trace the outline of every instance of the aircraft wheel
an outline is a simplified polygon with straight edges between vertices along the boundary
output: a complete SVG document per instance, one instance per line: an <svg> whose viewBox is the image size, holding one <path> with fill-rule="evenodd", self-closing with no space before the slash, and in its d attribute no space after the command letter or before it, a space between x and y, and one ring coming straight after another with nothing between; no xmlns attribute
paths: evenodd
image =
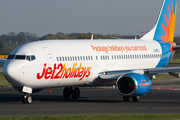
<svg viewBox="0 0 180 120"><path fill-rule="evenodd" d="M25 104L26 104L26 96L25 94L22 98L22 103Z"/></svg>
<svg viewBox="0 0 180 120"><path fill-rule="evenodd" d="M65 87L63 91L63 95L64 99L68 100L70 97L70 89L67 87Z"/></svg>
<svg viewBox="0 0 180 120"><path fill-rule="evenodd" d="M72 97L75 101L76 100L80 97L80 89L79 88L75 88L72 93Z"/></svg>
<svg viewBox="0 0 180 120"><path fill-rule="evenodd" d="M32 102L32 97L29 95L27 95L26 102L27 104L31 104Z"/></svg>
<svg viewBox="0 0 180 120"><path fill-rule="evenodd" d="M31 104L32 102L32 98L28 93L26 96L25 94L22 98L22 103L25 104Z"/></svg>
<svg viewBox="0 0 180 120"><path fill-rule="evenodd" d="M130 97L124 96L123 95L123 100L126 101L130 101Z"/></svg>
<svg viewBox="0 0 180 120"><path fill-rule="evenodd" d="M132 99L134 102L138 102L140 98L140 96L133 96Z"/></svg>

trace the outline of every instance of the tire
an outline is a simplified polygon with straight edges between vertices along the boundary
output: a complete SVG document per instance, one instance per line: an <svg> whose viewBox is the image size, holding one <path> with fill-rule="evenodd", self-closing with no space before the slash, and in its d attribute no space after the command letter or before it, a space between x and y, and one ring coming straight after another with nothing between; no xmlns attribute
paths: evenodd
<svg viewBox="0 0 180 120"><path fill-rule="evenodd" d="M140 98L139 96L133 96L132 99L134 102L138 102Z"/></svg>
<svg viewBox="0 0 180 120"><path fill-rule="evenodd" d="M32 102L32 97L29 95L27 95L26 99L26 103L29 104L33 103Z"/></svg>
<svg viewBox="0 0 180 120"><path fill-rule="evenodd" d="M70 97L70 91L68 87L65 87L63 91L63 96L65 100L68 100Z"/></svg>
<svg viewBox="0 0 180 120"><path fill-rule="evenodd" d="M25 104L26 104L26 96L25 94L22 98L22 103Z"/></svg>
<svg viewBox="0 0 180 120"><path fill-rule="evenodd" d="M130 97L124 96L123 95L123 100L126 101L130 101Z"/></svg>
<svg viewBox="0 0 180 120"><path fill-rule="evenodd" d="M80 97L80 89L79 88L75 88L75 90L73 90L72 97L75 101L76 100Z"/></svg>

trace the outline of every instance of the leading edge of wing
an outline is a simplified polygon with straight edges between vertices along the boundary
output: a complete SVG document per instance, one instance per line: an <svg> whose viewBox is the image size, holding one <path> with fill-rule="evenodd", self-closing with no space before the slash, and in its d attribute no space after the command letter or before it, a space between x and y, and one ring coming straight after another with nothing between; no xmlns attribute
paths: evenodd
<svg viewBox="0 0 180 120"><path fill-rule="evenodd" d="M110 71L100 72L98 75L99 78L106 80L115 80L116 79L117 80L121 75L132 72L141 73L143 74L145 72L142 70L118 70L116 71Z"/></svg>
<svg viewBox="0 0 180 120"><path fill-rule="evenodd" d="M110 71L100 72L98 75L99 78L106 80L112 80L117 79L122 75L128 73L133 73L146 74L144 73L151 74L163 73L176 72L180 72L180 67L164 67L160 68L156 68L142 69L128 70L124 70Z"/></svg>

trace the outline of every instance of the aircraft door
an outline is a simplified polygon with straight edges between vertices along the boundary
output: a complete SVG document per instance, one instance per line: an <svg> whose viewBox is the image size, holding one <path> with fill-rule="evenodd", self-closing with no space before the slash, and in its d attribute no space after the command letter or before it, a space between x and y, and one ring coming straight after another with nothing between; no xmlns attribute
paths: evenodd
<svg viewBox="0 0 180 120"><path fill-rule="evenodd" d="M53 59L53 55L49 48L45 47L41 48L43 49L47 57L47 62L48 66L53 68L54 64L53 66L54 62Z"/></svg>

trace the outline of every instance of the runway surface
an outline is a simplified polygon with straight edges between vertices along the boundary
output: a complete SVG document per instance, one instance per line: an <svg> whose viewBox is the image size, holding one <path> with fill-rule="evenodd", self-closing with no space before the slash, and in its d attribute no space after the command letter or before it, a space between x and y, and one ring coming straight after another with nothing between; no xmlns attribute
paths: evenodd
<svg viewBox="0 0 180 120"><path fill-rule="evenodd" d="M81 97L76 101L72 100L66 101L63 98L62 94L63 88L56 88L52 89L52 93L49 93L48 88L38 93L32 95L33 100L33 104L22 104L21 102L22 94L13 92L12 88L0 88L0 116L11 116L34 115L51 115L74 114L105 114L110 113L114 114L121 113L180 113L180 91L176 90L151 90L146 96L142 96L139 102L133 102L132 100L129 102L124 102L121 96L117 93L115 89L105 88L80 88L81 92Z"/></svg>

